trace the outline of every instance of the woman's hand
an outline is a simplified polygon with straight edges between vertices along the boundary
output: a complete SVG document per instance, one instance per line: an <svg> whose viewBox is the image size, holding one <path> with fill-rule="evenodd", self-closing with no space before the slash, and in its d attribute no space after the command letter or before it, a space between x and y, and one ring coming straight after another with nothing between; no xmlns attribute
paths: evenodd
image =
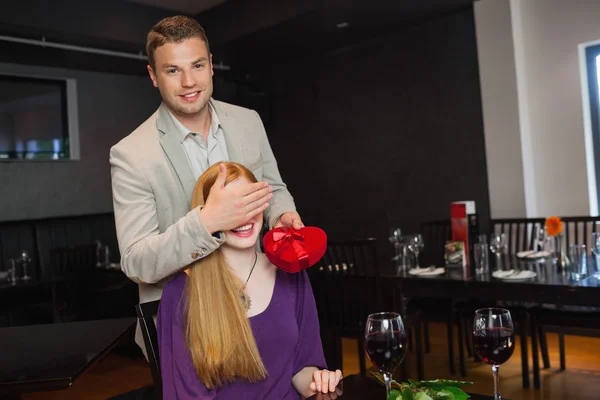
<svg viewBox="0 0 600 400"><path fill-rule="evenodd" d="M309 397L318 393L336 393L336 388L338 384L342 378L342 373L340 370L336 370L335 372L327 370L315 370L312 375L313 379L309 386ZM341 395L341 392L336 394Z"/></svg>

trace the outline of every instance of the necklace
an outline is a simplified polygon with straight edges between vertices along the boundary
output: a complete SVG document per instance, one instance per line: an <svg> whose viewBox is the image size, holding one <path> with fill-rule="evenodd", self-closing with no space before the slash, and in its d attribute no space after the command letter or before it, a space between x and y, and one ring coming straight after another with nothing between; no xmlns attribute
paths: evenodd
<svg viewBox="0 0 600 400"><path fill-rule="evenodd" d="M242 304L246 311L250 310L251 305L251 301L250 297L246 292L245 290L248 282L252 274L254 269L257 262L257 252L255 252L255 259L249 274L243 286L240 290L240 298L242 302Z"/></svg>

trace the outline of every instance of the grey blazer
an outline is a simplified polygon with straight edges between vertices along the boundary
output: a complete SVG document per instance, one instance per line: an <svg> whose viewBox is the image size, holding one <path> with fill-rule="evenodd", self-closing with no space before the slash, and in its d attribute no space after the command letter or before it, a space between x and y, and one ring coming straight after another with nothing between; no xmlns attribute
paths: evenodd
<svg viewBox="0 0 600 400"><path fill-rule="evenodd" d="M176 134L165 105L161 104L158 110L133 132L111 148L110 158L113 198L117 235L121 254L121 268L127 276L139 284L140 303L160 299L163 285L169 277L197 259L207 255L219 247L222 241L212 236L201 223L197 209L191 210L191 199L196 182L182 145ZM295 211L294 201L282 180L261 119L255 111L210 99L219 118L225 137L230 161L238 162L251 170L259 181L267 181L273 188L273 197L265 214L270 228L284 212Z"/></svg>

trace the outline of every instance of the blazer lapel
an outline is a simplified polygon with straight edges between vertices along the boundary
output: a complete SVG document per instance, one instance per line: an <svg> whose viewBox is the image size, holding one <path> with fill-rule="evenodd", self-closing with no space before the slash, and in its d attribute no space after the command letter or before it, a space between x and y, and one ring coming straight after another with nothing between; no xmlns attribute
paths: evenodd
<svg viewBox="0 0 600 400"><path fill-rule="evenodd" d="M186 196L188 204L191 208L191 203L193 192L196 182L187 158L180 140L175 133L176 131L164 103L159 108L156 125L160 133L160 143L175 171L179 179Z"/></svg>
<svg viewBox="0 0 600 400"><path fill-rule="evenodd" d="M219 106L218 102L211 100L211 103L217 114L223 130L228 153L230 161L242 164L244 165L245 158L244 155L244 148L245 144L244 140L244 136L240 134L244 130L239 127L238 122L227 113L223 108Z"/></svg>

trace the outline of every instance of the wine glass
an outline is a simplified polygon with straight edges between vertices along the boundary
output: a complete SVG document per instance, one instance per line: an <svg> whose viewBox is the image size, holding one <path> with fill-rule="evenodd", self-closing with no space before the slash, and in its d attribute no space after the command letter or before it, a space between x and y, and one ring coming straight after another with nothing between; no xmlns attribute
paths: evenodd
<svg viewBox="0 0 600 400"><path fill-rule="evenodd" d="M421 234L414 234L409 236L408 241L408 246L409 250L415 254L415 268L420 268L419 261L419 254L422 249L423 249L424 245L423 239Z"/></svg>
<svg viewBox="0 0 600 400"><path fill-rule="evenodd" d="M595 273L593 275L596 277L600 277L600 268L598 264L599 264L600 252L600 233L596 232L593 232L592 234L591 251L594 256Z"/></svg>
<svg viewBox="0 0 600 400"><path fill-rule="evenodd" d="M499 391L499 379L498 374L499 366L505 363L513 354L515 345L513 324L510 312L508 310L499 308L484 308L476 311L475 315L473 331L473 342L474 350L478 357L488 364L492 365L494 381L494 400L502 400Z"/></svg>
<svg viewBox="0 0 600 400"><path fill-rule="evenodd" d="M493 236L490 243L490 251L495 254L497 258L496 267L499 271L502 254L506 251L506 238L504 233Z"/></svg>
<svg viewBox="0 0 600 400"><path fill-rule="evenodd" d="M546 242L548 238L547 232L545 226L540 226L542 227L538 227L535 231L535 238L536 248L532 249L537 252L539 247L539 251L543 251L545 247Z"/></svg>
<svg viewBox="0 0 600 400"><path fill-rule="evenodd" d="M395 261L399 260L400 256L400 247L401 249L400 243L402 235L401 233L401 229L399 228L391 228L390 231L389 242L394 246L395 252L395 256L391 259Z"/></svg>
<svg viewBox="0 0 600 400"><path fill-rule="evenodd" d="M22 252L21 256L19 260L22 269L23 275L21 278L23 280L30 280L32 276L28 276L27 269L31 261L28 254L26 250L22 250Z"/></svg>
<svg viewBox="0 0 600 400"><path fill-rule="evenodd" d="M380 370L383 376L386 388L386 392L389 397L391 390L391 377L393 372L401 363L405 356L407 348L407 341L406 334L401 316L393 312L382 312L369 315L365 329L365 348L369 358L374 365Z"/></svg>

